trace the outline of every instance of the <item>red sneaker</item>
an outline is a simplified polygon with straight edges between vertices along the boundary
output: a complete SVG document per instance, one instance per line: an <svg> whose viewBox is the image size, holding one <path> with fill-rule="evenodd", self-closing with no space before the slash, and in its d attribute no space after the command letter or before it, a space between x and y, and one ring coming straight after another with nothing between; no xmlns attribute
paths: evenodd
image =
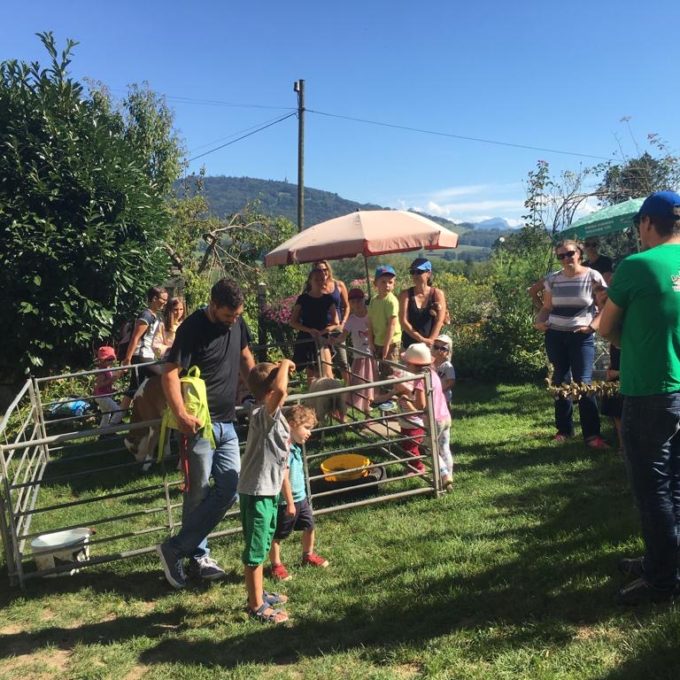
<svg viewBox="0 0 680 680"><path fill-rule="evenodd" d="M324 558L313 552L302 555L302 564L312 566L326 568L329 564L328 560Z"/></svg>
<svg viewBox="0 0 680 680"><path fill-rule="evenodd" d="M586 445L591 448L605 450L611 448L603 438L599 436L595 436L587 441Z"/></svg>
<svg viewBox="0 0 680 680"><path fill-rule="evenodd" d="M282 581L287 581L292 578L287 570L283 564L281 563L271 566L270 573L271 578L275 580Z"/></svg>

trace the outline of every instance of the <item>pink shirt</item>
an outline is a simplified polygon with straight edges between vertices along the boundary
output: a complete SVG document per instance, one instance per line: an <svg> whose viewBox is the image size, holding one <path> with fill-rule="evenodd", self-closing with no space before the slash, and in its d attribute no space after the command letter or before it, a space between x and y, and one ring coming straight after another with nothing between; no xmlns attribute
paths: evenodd
<svg viewBox="0 0 680 680"><path fill-rule="evenodd" d="M443 422L450 421L451 418L447 403L446 397L442 389L441 380L434 367L430 367L433 391L433 398L434 416L436 422Z"/></svg>
<svg viewBox="0 0 680 680"><path fill-rule="evenodd" d="M112 371L104 371L104 372L96 374L94 394L95 397L100 396L108 396L114 392L113 384L115 380L115 373Z"/></svg>
<svg viewBox="0 0 680 680"><path fill-rule="evenodd" d="M430 367L431 378L433 394L433 403L434 417L436 422L449 422L451 418L446 399L441 384L441 380L433 367ZM425 414L420 414L413 416L407 416L403 419L410 422L410 427L422 427L424 422ZM406 383L414 393L417 391L423 391L425 388L424 380L420 378L412 382Z"/></svg>

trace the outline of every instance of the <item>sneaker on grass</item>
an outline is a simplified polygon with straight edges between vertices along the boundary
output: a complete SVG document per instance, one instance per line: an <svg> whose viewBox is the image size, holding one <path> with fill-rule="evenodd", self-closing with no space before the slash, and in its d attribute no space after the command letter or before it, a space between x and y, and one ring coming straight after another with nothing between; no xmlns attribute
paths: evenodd
<svg viewBox="0 0 680 680"><path fill-rule="evenodd" d="M312 566L326 568L324 567L328 567L329 563L327 559L324 558L313 552L303 554L302 560L302 564Z"/></svg>
<svg viewBox="0 0 680 680"><path fill-rule="evenodd" d="M617 602L622 605L634 606L649 603L659 603L672 602L677 594L674 590L660 590L652 586L642 577L631 582L619 590L617 596Z"/></svg>
<svg viewBox="0 0 680 680"><path fill-rule="evenodd" d="M210 581L222 579L225 575L225 571L219 566L215 560L205 555L198 558L192 558L189 562L187 572L191 578Z"/></svg>
<svg viewBox="0 0 680 680"><path fill-rule="evenodd" d="M642 577L644 573L643 564L643 557L637 557L635 558L623 558L617 563L618 570L624 577L631 578L638 578Z"/></svg>
<svg viewBox="0 0 680 680"><path fill-rule="evenodd" d="M586 441L586 445L590 448L602 450L608 450L610 447L608 443L600 436L597 436L590 438Z"/></svg>
<svg viewBox="0 0 680 680"><path fill-rule="evenodd" d="M287 581L292 578L286 568L282 563L271 566L270 573L271 578L275 580L282 581Z"/></svg>
<svg viewBox="0 0 680 680"><path fill-rule="evenodd" d="M156 546L156 551L160 558L164 571L166 579L173 588L180 589L186 587L186 578L183 566L183 562L182 558L177 556L165 542Z"/></svg>

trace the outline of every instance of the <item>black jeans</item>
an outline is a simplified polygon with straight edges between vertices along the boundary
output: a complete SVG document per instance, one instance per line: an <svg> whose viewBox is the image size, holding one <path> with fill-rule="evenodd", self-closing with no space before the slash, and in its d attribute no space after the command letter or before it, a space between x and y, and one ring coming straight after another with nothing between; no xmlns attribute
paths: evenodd
<svg viewBox="0 0 680 680"><path fill-rule="evenodd" d="M643 566L645 577L649 584L661 590L670 590L677 586L680 581L678 565L680 530L680 392L640 397L625 397L622 422L624 445L630 479L640 515L645 551Z"/></svg>

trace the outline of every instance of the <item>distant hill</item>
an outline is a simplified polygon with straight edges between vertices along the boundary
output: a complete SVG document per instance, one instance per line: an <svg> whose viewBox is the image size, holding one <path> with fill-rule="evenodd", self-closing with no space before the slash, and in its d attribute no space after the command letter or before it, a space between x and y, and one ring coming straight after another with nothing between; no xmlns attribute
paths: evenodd
<svg viewBox="0 0 680 680"><path fill-rule="evenodd" d="M509 228L503 229L485 229L476 228L462 234L459 239L459 245L465 245L491 248L496 242L500 236L504 236L513 233L513 230Z"/></svg>
<svg viewBox="0 0 680 680"><path fill-rule="evenodd" d="M242 177L209 176L202 179L204 193L208 202L211 213L219 217L224 217L242 210L246 204L256 202L258 212L274 217L282 216L295 223L297 222L297 185L286 182ZM305 191L305 227L358 210L387 209L375 204L361 203L342 198L338 194L308 187ZM474 227L467 224L456 224L449 220L423 213L418 213L455 232L460 235ZM178 182L175 186L179 191L184 183ZM187 183L191 188L192 183L190 177Z"/></svg>

